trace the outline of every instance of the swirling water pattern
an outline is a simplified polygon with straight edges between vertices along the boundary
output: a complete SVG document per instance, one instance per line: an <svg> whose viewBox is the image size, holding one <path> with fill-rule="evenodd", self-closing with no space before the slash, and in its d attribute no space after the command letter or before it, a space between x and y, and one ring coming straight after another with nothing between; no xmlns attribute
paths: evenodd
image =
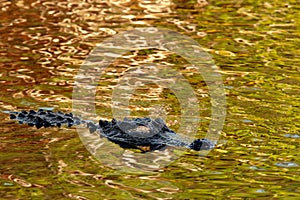
<svg viewBox="0 0 300 200"><path fill-rule="evenodd" d="M38 130L10 122L6 114L1 114L0 173L0 197L7 199L177 199L207 199L226 198L230 199L259 198L274 199L299 197L299 136L300 127L299 110L299 72L300 12L299 1L216 1L150 0L152 1L114 0L103 1L99 0L20 0L14 1L0 0L0 81L1 87L0 104L1 110L11 110L35 108L57 109L66 111L71 109L72 91L75 77L81 64L96 44L113 35L133 27L145 27L152 26L168 28L188 36L199 42L213 57L223 76L227 98L227 118L222 134L222 139L227 141L214 150L206 157L198 157L192 152L188 152L166 168L157 168L155 163L162 160L168 161L168 152L159 152L148 167L156 170L151 173L141 173L116 171L105 166L86 151L74 129L46 129ZM111 102L112 90L119 80L126 72L146 63L161 63L172 67L184 75L192 86L200 103L201 121L198 134L200 138L205 133L210 119L210 104L208 91L202 78L192 66L177 55L157 49L151 49L142 51L133 51L116 60L105 72L97 87L96 106L100 118L111 119ZM137 89L131 100L132 116L148 115L152 106L156 105L164 111L167 124L176 130L179 126L180 105L172 91L153 84L149 84ZM125 151L125 157L129 165L134 165L134 158L131 151ZM99 142L98 147L103 148Z"/></svg>

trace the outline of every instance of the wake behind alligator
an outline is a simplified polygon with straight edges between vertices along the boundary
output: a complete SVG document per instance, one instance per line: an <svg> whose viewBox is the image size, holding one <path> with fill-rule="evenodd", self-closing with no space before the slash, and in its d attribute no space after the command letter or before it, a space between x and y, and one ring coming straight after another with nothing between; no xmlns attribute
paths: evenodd
<svg viewBox="0 0 300 200"><path fill-rule="evenodd" d="M179 147L185 147L196 151L214 149L214 144L210 141L206 139L197 139L191 142L189 142L169 128L167 126L162 119L158 118L157 119L145 118L125 119L121 121L114 119L111 121L101 120L97 123L88 120L84 120L79 117L75 116L71 113L64 113L60 111L56 112L43 110L41 109L37 111L32 110L28 111L14 112L9 112L10 118L15 120L22 124L27 124L30 126L34 126L39 129L40 128L57 127L66 126L71 127L77 125L85 124L91 133L97 132L101 137L104 137L124 148L140 149L144 152L148 151L161 150L168 146Z"/></svg>

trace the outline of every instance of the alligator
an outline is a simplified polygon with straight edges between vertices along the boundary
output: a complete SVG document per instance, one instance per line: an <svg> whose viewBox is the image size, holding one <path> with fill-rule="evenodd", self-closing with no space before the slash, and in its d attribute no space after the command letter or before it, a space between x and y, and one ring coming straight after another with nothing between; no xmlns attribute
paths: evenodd
<svg viewBox="0 0 300 200"><path fill-rule="evenodd" d="M214 143L207 139L197 139L191 142L190 142L169 128L161 118L152 119L147 117L141 118L137 118L120 120L112 119L111 121L101 120L97 123L89 120L84 120L77 116L75 116L71 113L65 113L60 111L56 112L40 109L37 111L31 110L27 111L25 110L18 112L9 111L10 119L16 120L21 124L26 124L30 126L34 126L37 128L59 127L64 126L71 127L77 125L84 125L88 128L90 133L94 133L97 132L101 137L105 137L110 141L117 144L122 148L139 149L143 152L158 150L161 150L169 146L176 147L183 147L197 151L204 150L209 150L214 148Z"/></svg>

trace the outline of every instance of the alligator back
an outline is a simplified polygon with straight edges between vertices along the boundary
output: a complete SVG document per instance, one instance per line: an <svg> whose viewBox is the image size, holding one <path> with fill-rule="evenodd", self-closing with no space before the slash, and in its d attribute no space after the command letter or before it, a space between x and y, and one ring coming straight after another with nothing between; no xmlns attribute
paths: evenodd
<svg viewBox="0 0 300 200"><path fill-rule="evenodd" d="M76 125L85 124L91 133L97 132L100 135L124 148L136 148L145 151L161 150L167 146L184 147L198 151L212 149L215 145L207 139L197 139L192 142L186 140L166 126L163 120L159 118L155 119L147 118L124 119L123 121L112 119L112 121L101 120L97 123L88 120L84 120L79 117L75 116L71 113L64 113L60 111L56 112L50 111L46 111L41 109L37 111L32 110L28 111L10 112L10 118L17 121L21 124L27 124L30 126L34 126L37 128L60 127L63 125L70 127Z"/></svg>

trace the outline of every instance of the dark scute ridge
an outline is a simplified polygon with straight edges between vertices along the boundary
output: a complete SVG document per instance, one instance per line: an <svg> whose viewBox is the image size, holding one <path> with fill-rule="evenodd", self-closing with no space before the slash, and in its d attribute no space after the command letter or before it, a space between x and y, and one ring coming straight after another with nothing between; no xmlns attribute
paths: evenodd
<svg viewBox="0 0 300 200"><path fill-rule="evenodd" d="M197 139L192 142L191 143L183 139L168 127L161 118L153 119L147 117L130 119L126 118L123 120L112 119L111 121L101 120L97 123L87 120L83 120L79 117L75 116L71 113L64 113L60 111L56 112L39 109L38 111L30 110L31 111L10 112L10 119L16 120L21 124L27 124L30 126L34 126L38 129L44 127L46 128L55 126L58 127L64 126L71 127L75 125L85 124L91 133L97 132L100 136L105 137L112 142L113 142L124 148L135 148L140 149L143 151L147 151L160 150L168 146L179 147L185 147L197 151L210 149L214 148L214 144L210 141L206 139Z"/></svg>

